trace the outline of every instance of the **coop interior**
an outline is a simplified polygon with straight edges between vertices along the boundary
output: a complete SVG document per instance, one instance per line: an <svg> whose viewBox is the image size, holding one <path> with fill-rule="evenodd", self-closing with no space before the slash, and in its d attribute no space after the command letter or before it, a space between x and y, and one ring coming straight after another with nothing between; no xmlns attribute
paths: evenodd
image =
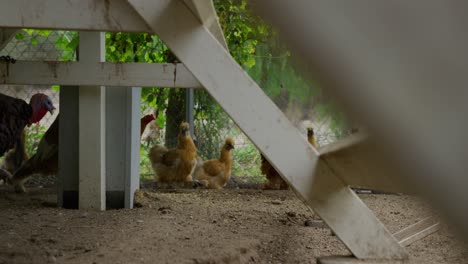
<svg viewBox="0 0 468 264"><path fill-rule="evenodd" d="M274 162L249 137L247 133L203 86L191 87L107 87L103 90L105 135L109 135L102 144L109 146L104 175L132 174L133 179L109 180L96 188L105 188L105 210L77 207L78 198L68 191L69 168L64 170L59 166L77 156L75 147L68 149L58 145L75 146L58 134L64 130L88 124L69 118L74 106L67 106L73 93L78 93L78 85L19 83L0 85L0 94L29 102L33 95L40 93L49 97L56 111L46 114L40 122L26 126L18 144L0 158L0 167L14 176L27 167L23 182L14 184L6 177L0 180L0 263L352 263L348 262L326 262L328 256L358 256L361 251L348 243L355 218L346 213L350 220L337 223L329 217L340 215L307 200L301 187L296 178L284 177ZM230 54L295 129L307 150L327 153L344 140L355 137L366 131L365 125L350 118L314 77L304 75L294 52L281 38L277 30L254 13L247 1L214 1L214 6ZM374 188L343 183L365 210L378 224L405 253L403 263L468 263L466 245L456 236L456 232L430 203L417 196L400 192L393 188ZM75 63L84 57L79 50L81 32L22 28L9 29L3 28L0 40L0 56L7 67L38 62L54 67L55 63ZM102 34L104 62L175 65L181 62L157 34L146 33L107 32ZM287 140L267 144L284 146L283 159L294 161L296 157L289 154ZM266 136L272 132L270 127L257 127L258 133ZM191 157L189 171L182 170L187 155ZM243 104L242 99L229 104ZM57 123L62 110L60 129ZM122 126L120 119L126 120Z"/></svg>

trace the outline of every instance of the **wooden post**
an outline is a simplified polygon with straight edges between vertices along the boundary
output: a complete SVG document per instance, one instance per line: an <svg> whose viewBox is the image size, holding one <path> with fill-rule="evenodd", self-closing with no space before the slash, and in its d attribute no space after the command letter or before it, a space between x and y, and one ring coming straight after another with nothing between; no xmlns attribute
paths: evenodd
<svg viewBox="0 0 468 264"><path fill-rule="evenodd" d="M105 205L105 123L105 87L99 86L81 86L79 90L79 190L79 208L105 210ZM95 62L101 62L105 60L105 37L104 33L94 32L80 32L80 43L79 47L80 61Z"/></svg>
<svg viewBox="0 0 468 264"><path fill-rule="evenodd" d="M141 88L113 87L106 90L106 129L113 132L107 134L106 141L106 208L133 208L133 193L139 186L140 129L140 110Z"/></svg>

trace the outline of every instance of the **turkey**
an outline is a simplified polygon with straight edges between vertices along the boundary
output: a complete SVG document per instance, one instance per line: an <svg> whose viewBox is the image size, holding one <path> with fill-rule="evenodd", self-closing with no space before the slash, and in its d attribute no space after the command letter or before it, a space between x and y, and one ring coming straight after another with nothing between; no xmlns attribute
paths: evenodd
<svg viewBox="0 0 468 264"><path fill-rule="evenodd" d="M17 144L21 144L21 134L26 125L30 125L34 123L38 123L49 111L52 115L55 108L51 100L46 94L38 93L31 97L29 104L22 100L2 94L0 94L0 158L4 155L6 151L13 148Z"/></svg>

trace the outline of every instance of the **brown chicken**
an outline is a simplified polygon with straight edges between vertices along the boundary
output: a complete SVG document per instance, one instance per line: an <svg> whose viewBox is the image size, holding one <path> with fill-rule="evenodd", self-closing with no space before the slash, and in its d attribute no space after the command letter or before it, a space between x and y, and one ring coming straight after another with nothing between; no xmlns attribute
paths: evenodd
<svg viewBox="0 0 468 264"><path fill-rule="evenodd" d="M261 171L266 177L268 181L264 186L263 188L266 189L276 190L278 189L283 190L288 189L288 184L283 180L279 174L263 155L262 153L261 155ZM315 137L313 128L308 126L307 131L307 137L308 141L313 147L317 148L317 145Z"/></svg>
<svg viewBox="0 0 468 264"><path fill-rule="evenodd" d="M23 163L21 167L15 172L11 181L17 192L25 192L24 183L31 176L35 174L49 175L53 175L57 174L58 168L58 149L59 127L59 115L57 115L56 119L40 141L36 152L30 159ZM141 119L141 135L148 123L154 120L154 115L147 115Z"/></svg>
<svg viewBox="0 0 468 264"><path fill-rule="evenodd" d="M232 151L234 148L234 142L232 138L228 137L225 142L221 150L219 159L215 159L202 162L198 164L194 174L194 178L198 181L204 184L207 188L214 189L222 189L227 183L230 180L233 159L232 158Z"/></svg>
<svg viewBox="0 0 468 264"><path fill-rule="evenodd" d="M197 163L197 149L191 137L188 123L184 122L180 125L180 127L178 138L178 144L176 148L168 150L166 147L157 145L150 149L149 158L152 164L153 169L159 182L192 182L192 175Z"/></svg>

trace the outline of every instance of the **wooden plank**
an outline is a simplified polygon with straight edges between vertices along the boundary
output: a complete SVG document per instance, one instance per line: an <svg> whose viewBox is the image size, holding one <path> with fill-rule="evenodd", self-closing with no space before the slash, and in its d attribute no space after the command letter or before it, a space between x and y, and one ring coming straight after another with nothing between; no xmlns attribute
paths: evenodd
<svg viewBox="0 0 468 264"><path fill-rule="evenodd" d="M80 86L79 91L79 177L79 208L84 209L90 209L105 210L106 206L105 201L105 169L106 153L105 144L106 140L105 103L105 87L99 86ZM104 33L94 32L80 32L80 61L91 62L105 61L105 37Z"/></svg>
<svg viewBox="0 0 468 264"><path fill-rule="evenodd" d="M353 191L338 178L323 160L320 160L315 172L315 180L310 192L307 196L303 196L305 200L344 243L353 254L355 256L360 259L406 259L408 256L404 249L400 246L396 240L372 212Z"/></svg>
<svg viewBox="0 0 468 264"><path fill-rule="evenodd" d="M23 0L14 1L0 0L0 27L10 28L40 28L70 30L82 30L116 32L149 32L151 31L135 12L130 8L125 0L71 0L67 1L57 0L37 0L33 1ZM186 3L197 17L223 45L227 49L227 45L222 30L218 22L217 16L212 1L203 1L185 0ZM171 0L159 0L163 5Z"/></svg>
<svg viewBox="0 0 468 264"><path fill-rule="evenodd" d="M433 233L438 231L440 228L440 224L435 217L428 217L424 219L397 232L393 235L399 242L403 246L407 246Z"/></svg>
<svg viewBox="0 0 468 264"><path fill-rule="evenodd" d="M195 88L201 88L199 81L191 74L183 64L163 64L155 63L151 64L141 63L119 63L97 62L46 62L18 61L13 64L8 64L8 69L5 62L0 62L0 84L17 84L26 85L31 84L58 85L88 85L119 86L162 87Z"/></svg>
<svg viewBox="0 0 468 264"><path fill-rule="evenodd" d="M359 133L347 137L325 146L319 149L320 157L343 182L350 186L395 193L415 193L412 189L401 181L399 170L392 166L390 162L383 156L381 151L377 147L374 141L366 135Z"/></svg>
<svg viewBox="0 0 468 264"><path fill-rule="evenodd" d="M70 0L66 1L60 0L37 0L33 1L25 0L17 0L13 1L5 0L0 0L0 27L27 28L41 28L52 29L75 30L109 31L120 32L146 32L150 31L146 25L128 5L125 0Z"/></svg>
<svg viewBox="0 0 468 264"><path fill-rule="evenodd" d="M106 140L106 208L133 208L133 192L139 187L140 149L140 125L141 111L140 106L141 96L141 88L113 87L106 87L106 130L113 133L107 133Z"/></svg>
<svg viewBox="0 0 468 264"><path fill-rule="evenodd" d="M353 253L360 258L406 258L407 254L404 250L361 201L339 180L322 165L317 167L318 152L309 145L284 115L232 58L226 50L212 34L204 27L185 5L177 1L156 4L150 0L128 0L133 7L185 65L257 146L291 186L314 208ZM349 228L349 224L344 219L353 221L353 228ZM314 175L320 177L314 183Z"/></svg>

